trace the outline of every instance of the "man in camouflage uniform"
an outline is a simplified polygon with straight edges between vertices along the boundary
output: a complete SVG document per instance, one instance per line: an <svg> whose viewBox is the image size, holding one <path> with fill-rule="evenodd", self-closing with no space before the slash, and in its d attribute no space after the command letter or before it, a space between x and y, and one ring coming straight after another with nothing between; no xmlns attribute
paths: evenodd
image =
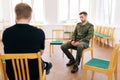
<svg viewBox="0 0 120 80"><path fill-rule="evenodd" d="M78 67L79 63L80 65L80 60L82 55L82 51L87 48L89 47L89 42L90 40L93 36L94 30L94 26L90 23L87 21L87 13L85 12L81 12L80 14L79 12L81 22L78 23L74 31L72 38L72 40L62 45L61 46L62 51L64 52L66 56L70 59L68 63L65 65L69 66L74 65L72 71L71 69L71 73L73 73L77 72L79 68ZM73 49L77 50L76 59L74 59L73 55L70 53L68 49Z"/></svg>

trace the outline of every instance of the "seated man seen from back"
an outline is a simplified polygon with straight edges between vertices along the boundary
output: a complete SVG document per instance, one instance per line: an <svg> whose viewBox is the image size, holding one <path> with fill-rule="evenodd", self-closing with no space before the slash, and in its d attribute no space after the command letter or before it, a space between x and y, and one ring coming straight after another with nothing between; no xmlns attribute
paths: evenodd
<svg viewBox="0 0 120 80"><path fill-rule="evenodd" d="M42 54L43 54L45 46L45 35L43 31L44 30L38 29L35 27L31 25L29 25L30 19L31 21L32 9L28 4L24 3L20 3L18 4L17 4L15 8L16 20L16 24L8 28L4 31L2 40L4 45L4 50L5 54L7 53L11 54L12 53L36 53L40 51L42 56ZM39 76L38 67L38 63L37 59L33 60L29 60L29 68L30 76L30 80L38 80ZM6 63L6 70L9 80L15 80L15 78L13 68L11 62L12 61L7 60ZM42 60L42 67L43 71L45 69L47 74L48 74L52 66L52 65L49 61L49 63Z"/></svg>

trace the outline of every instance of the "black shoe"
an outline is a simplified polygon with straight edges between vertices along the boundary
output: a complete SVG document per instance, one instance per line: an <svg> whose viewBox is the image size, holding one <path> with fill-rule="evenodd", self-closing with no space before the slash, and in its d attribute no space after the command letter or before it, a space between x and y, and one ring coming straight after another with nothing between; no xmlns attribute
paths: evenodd
<svg viewBox="0 0 120 80"><path fill-rule="evenodd" d="M71 69L71 73L75 73L79 70L78 66L74 65L72 71Z"/></svg>
<svg viewBox="0 0 120 80"><path fill-rule="evenodd" d="M50 63L46 63L46 67L44 68L46 71L47 76L50 72L51 67L52 69L52 63L48 62Z"/></svg>
<svg viewBox="0 0 120 80"><path fill-rule="evenodd" d="M68 66L74 65L75 61L76 60L71 60L65 65Z"/></svg>

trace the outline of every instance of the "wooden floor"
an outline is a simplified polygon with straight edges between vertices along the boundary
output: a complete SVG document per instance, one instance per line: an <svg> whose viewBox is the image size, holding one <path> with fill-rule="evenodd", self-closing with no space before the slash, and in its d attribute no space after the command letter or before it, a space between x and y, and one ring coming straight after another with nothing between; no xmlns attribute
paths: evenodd
<svg viewBox="0 0 120 80"><path fill-rule="evenodd" d="M60 48L60 46L55 46L54 48L54 52L50 58L49 55L49 41L46 41L46 46L44 54L42 57L45 61L52 62L53 66L49 75L47 75L47 80L83 80L83 76L82 71L83 71L79 65L79 71L77 73L73 74L71 72L72 66L70 67L66 67L66 62L67 64L68 60L66 56L65 55L63 59L62 54L62 52ZM109 60L111 56L112 48L108 47L102 48L96 44L95 43L94 51L94 55L95 57L107 60ZM99 73L95 73L94 80L107 80L107 76L103 74ZM118 63L118 80L120 80L120 58L119 59ZM90 59L89 55L90 57L90 53L88 52L85 56L85 62L89 60ZM90 79L91 77L91 73L92 72L88 71L87 80L92 80ZM3 46L1 41L0 44L0 53L3 53ZM73 55L75 56L76 55L76 51L73 51ZM119 52L119 56L120 57L120 53ZM1 80L1 76L0 79Z"/></svg>

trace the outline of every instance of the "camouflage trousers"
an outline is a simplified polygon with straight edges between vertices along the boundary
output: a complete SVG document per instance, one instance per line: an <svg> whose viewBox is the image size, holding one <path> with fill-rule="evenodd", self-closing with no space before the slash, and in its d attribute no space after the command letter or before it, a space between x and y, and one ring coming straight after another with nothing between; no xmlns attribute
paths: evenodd
<svg viewBox="0 0 120 80"><path fill-rule="evenodd" d="M82 55L82 51L87 48L89 47L89 43L81 42L80 43L77 47L73 46L71 43L71 41L68 42L63 44L62 43L61 48L62 50L65 54L70 60L74 60L76 61L74 65L78 66L80 63L80 62ZM76 57L76 59L74 59L73 55L70 53L69 49L72 49L77 50Z"/></svg>

